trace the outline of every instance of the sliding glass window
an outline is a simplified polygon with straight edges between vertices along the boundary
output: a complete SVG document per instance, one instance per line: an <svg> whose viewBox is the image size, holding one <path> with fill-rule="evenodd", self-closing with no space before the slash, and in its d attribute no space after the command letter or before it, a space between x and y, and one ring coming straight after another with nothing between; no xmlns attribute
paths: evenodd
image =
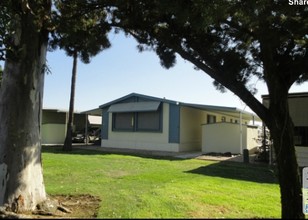
<svg viewBox="0 0 308 220"><path fill-rule="evenodd" d="M134 131L134 113L130 112L126 112L124 113L113 113L113 130Z"/></svg>
<svg viewBox="0 0 308 220"><path fill-rule="evenodd" d="M154 132L158 132L162 131L162 108L158 106L158 109L154 111L150 111L130 112L113 112L112 115L113 120L111 121L113 122L112 126L112 130L117 131L135 131Z"/></svg>
<svg viewBox="0 0 308 220"><path fill-rule="evenodd" d="M160 111L157 111L153 112L138 112L137 115L137 123L136 130L139 131L160 131L161 127L160 126L161 122L160 117Z"/></svg>

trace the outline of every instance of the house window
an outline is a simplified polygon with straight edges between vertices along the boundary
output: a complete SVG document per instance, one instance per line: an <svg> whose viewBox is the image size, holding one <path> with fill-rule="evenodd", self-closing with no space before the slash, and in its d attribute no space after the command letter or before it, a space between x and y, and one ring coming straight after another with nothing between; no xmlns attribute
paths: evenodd
<svg viewBox="0 0 308 220"><path fill-rule="evenodd" d="M304 127L302 126L300 127L294 127L294 141L296 146L308 146L308 127Z"/></svg>
<svg viewBox="0 0 308 220"><path fill-rule="evenodd" d="M207 115L207 122L208 124L212 123L216 123L216 116L212 115Z"/></svg>
<svg viewBox="0 0 308 220"><path fill-rule="evenodd" d="M139 131L156 131L160 130L160 116L159 111L155 111L157 112L138 112L137 115L137 123L136 130Z"/></svg>
<svg viewBox="0 0 308 220"><path fill-rule="evenodd" d="M113 113L113 130L123 130L132 131L134 128L134 113L128 112L124 112L126 113Z"/></svg>
<svg viewBox="0 0 308 220"><path fill-rule="evenodd" d="M221 117L221 122L225 122L226 121L226 117L224 116Z"/></svg>
<svg viewBox="0 0 308 220"><path fill-rule="evenodd" d="M135 112L121 112L113 113L113 123L112 127L114 131L161 131L162 118L161 115L161 108L159 108L155 111Z"/></svg>

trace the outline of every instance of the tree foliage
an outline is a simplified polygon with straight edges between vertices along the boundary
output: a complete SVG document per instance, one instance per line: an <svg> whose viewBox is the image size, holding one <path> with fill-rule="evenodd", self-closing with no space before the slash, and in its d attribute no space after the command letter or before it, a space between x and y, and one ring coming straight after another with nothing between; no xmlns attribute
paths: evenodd
<svg viewBox="0 0 308 220"><path fill-rule="evenodd" d="M270 130L274 143L281 193L282 213L282 218L303 218L301 184L294 146L293 123L290 117L288 105L288 93L291 86L295 83L299 84L308 80L308 9L303 6L289 6L287 1L247 0L232 1L226 0L219 1L207 0L188 0L175 2L165 1L135 1L116 1L110 9L112 13L112 25L117 26L136 38L139 43L139 50L154 50L160 58L162 65L168 68L175 65L175 52L196 66L214 79L214 85L221 90L227 88L243 100L264 122ZM254 96L256 89L250 81L255 78L262 80L268 86L270 106L267 108ZM102 5L99 1L94 1L93 4Z"/></svg>
<svg viewBox="0 0 308 220"><path fill-rule="evenodd" d="M90 63L90 58L96 55L103 50L108 48L111 46L106 34L111 30L110 26L106 21L106 17L107 13L103 10L95 9L95 8L88 11L83 11L75 1L65 1L56 1L57 12L56 10L53 17L56 25L56 30L52 34L52 40L49 42L52 49L58 48L65 50L67 55L73 57L73 62L70 99L69 110L69 115L67 127L67 132L63 148L63 150L70 151L72 150L72 136L74 109L75 91L77 71L77 60L79 57L83 63Z"/></svg>
<svg viewBox="0 0 308 220"><path fill-rule="evenodd" d="M41 100L41 90L43 79L35 67L40 66L45 57L44 46L48 33L52 31L51 48L59 47L63 49L71 56L78 52L79 57L86 63L90 61L90 57L102 50L96 45L107 45L104 37L108 27L103 21L108 17L110 25L120 28L137 39L139 43L139 50L154 50L160 58L163 66L169 68L176 64L176 53L213 78L218 89L227 88L243 100L253 111L259 115L269 128L274 141L280 187L283 218L303 218L302 205L301 182L295 152L293 136L293 123L289 115L288 102L288 91L294 83L301 83L308 80L308 11L306 6L289 6L287 1L277 0L270 1L266 0L184 0L175 2L155 0L142 0L120 1L114 0L56 1L52 20L50 16L50 0L23 0L13 1L0 1L0 59L9 59L10 75L5 67L4 75L9 77L0 89L1 105L7 108L0 108L0 152L9 152L8 155L1 154L0 161L6 163L11 158L19 158L8 164L9 169L19 164L33 164L33 160L40 161L40 157L20 156L29 148L28 137L32 137L32 148L36 149L39 142L38 131L34 131L34 127L38 129ZM270 106L266 107L254 97L255 88L248 83L255 77L264 81L268 87ZM20 108L34 119L26 122L22 130L23 140L14 138L15 132L5 132L10 129L16 131L25 117L18 119ZM11 185L19 189L31 185L26 181L13 182L11 175L8 185L9 197L14 200L15 192ZM16 97L21 100L30 101L25 104L15 104ZM13 174L18 178L26 166ZM22 86L12 89L15 79ZM36 191L26 190L19 190L33 195ZM33 204L29 195L26 200L27 204ZM26 96L37 95L28 100ZM31 104L31 100L38 100L35 104ZM17 145L20 151L14 151ZM34 89L33 83L38 83ZM12 117L11 122L7 117ZM35 62L39 65L31 65ZM32 111L35 106L36 112ZM29 124L33 125L30 129Z"/></svg>
<svg viewBox="0 0 308 220"><path fill-rule="evenodd" d="M9 45L10 37L9 37L12 33L13 29L12 24L12 14L9 10L9 9L11 6L11 5L10 1L1 1L0 4L0 9L1 7L0 14L0 61L4 61L5 59L5 51L11 48L7 45Z"/></svg>
<svg viewBox="0 0 308 220"><path fill-rule="evenodd" d="M285 88L289 89L293 83L300 83L307 80L307 27L307 10L300 6L291 7L282 1L209 1L183 1L175 3L156 1L131 1L118 7L114 12L113 23L117 26L125 28L126 32L136 37L142 47L153 48L161 59L163 66L170 67L175 64L175 52L195 64L198 69L202 69L216 81L216 85L222 84L238 95L238 87L247 86L241 89L251 93L248 83L253 76L257 77L265 82L269 82L272 71L266 70L267 54L271 54L270 61L275 63L276 72L280 72L279 77L285 84Z"/></svg>
<svg viewBox="0 0 308 220"><path fill-rule="evenodd" d="M94 9L86 11L79 7L77 3L75 3L80 1L57 0L55 5L57 9L53 14L53 19L56 29L51 33L50 48L53 49L59 48L65 50L67 55L73 57L76 51L82 62L86 63L90 63L90 58L96 55L103 50L108 48L111 46L106 34L111 30L110 26L106 21L107 14L104 10Z"/></svg>

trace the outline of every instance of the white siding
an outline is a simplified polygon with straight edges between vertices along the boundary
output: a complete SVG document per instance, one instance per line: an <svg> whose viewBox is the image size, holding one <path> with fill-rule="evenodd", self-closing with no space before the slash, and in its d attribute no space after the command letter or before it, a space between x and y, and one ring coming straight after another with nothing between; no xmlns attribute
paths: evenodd
<svg viewBox="0 0 308 220"><path fill-rule="evenodd" d="M102 139L101 144L102 147L121 148L129 149L148 150L166 151L175 152L179 152L179 144L169 143L169 104L163 102L163 119L162 132L130 132L116 131L112 131L112 113L109 113L108 138L109 139Z"/></svg>
<svg viewBox="0 0 308 220"><path fill-rule="evenodd" d="M205 123L207 114L205 111L200 110L192 108L184 107L181 108L180 127L180 151L201 151L202 133L202 129L201 124Z"/></svg>
<svg viewBox="0 0 308 220"><path fill-rule="evenodd" d="M257 127L243 126L243 127L247 129L246 146L248 150L252 150L253 149L257 147L255 146L258 146L257 140L258 136L258 129Z"/></svg>
<svg viewBox="0 0 308 220"><path fill-rule="evenodd" d="M308 146L303 147L295 146L296 153L297 157L298 165L301 167L308 167Z"/></svg>
<svg viewBox="0 0 308 220"><path fill-rule="evenodd" d="M253 128L249 128L245 125L240 126L240 124L228 123L216 123L214 124L206 124L202 126L202 152L205 153L215 152L220 153L230 152L234 154L241 154L243 149L247 149L250 150L256 146L254 143L258 135L257 129ZM241 128L242 130L242 136L241 133Z"/></svg>
<svg viewBox="0 0 308 220"><path fill-rule="evenodd" d="M66 125L64 124L43 124L42 127L42 135L41 133L42 140L42 144L63 144L65 139L66 133Z"/></svg>
<svg viewBox="0 0 308 220"><path fill-rule="evenodd" d="M232 120L233 122L237 121L237 123L225 123L235 127L239 127L239 117L231 116L227 114L218 113L213 111L208 111L186 106L180 106L180 124L179 143L169 143L169 103L163 103L163 127L162 132L146 132L112 131L112 113L109 113L108 135L108 139L102 139L101 144L102 147L120 148L130 149L147 150L168 151L172 152L195 151L202 151L202 144L204 136L202 134L202 124L207 123L207 116L212 115L216 117L216 122L221 122L223 117L228 122ZM236 151L234 148L235 153L239 152L240 145L239 144L239 139L240 137L237 133L237 143L233 144L238 146ZM208 135L214 135L215 138L218 133L224 134L226 132L219 129L213 133ZM246 147L252 145L247 142L246 133L245 133L243 145ZM232 152L232 149L226 149L227 152ZM248 123L247 119L242 122Z"/></svg>

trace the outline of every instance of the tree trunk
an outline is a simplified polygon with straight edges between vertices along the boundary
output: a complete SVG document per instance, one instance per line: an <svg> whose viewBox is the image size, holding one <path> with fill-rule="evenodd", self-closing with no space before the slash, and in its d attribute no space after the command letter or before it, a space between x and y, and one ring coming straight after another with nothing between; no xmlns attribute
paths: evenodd
<svg viewBox="0 0 308 220"><path fill-rule="evenodd" d="M278 92L270 94L270 111L272 116L272 120L270 128L271 136L273 140L276 159L278 171L278 177L280 185L282 217L284 219L304 218L304 215L302 211L302 193L299 167L298 166L294 144L294 129L292 120L289 115L288 99L287 95L283 92Z"/></svg>
<svg viewBox="0 0 308 220"><path fill-rule="evenodd" d="M63 148L64 151L72 151L72 133L73 127L74 113L74 109L75 91L76 82L77 70L77 52L75 51L73 58L73 66L72 71L71 86L70 101L69 110L69 114L67 126L67 131L65 140Z"/></svg>
<svg viewBox="0 0 308 220"><path fill-rule="evenodd" d="M41 121L42 103L44 79L44 70L46 58L46 51L48 39L48 33L42 27L38 28L36 19L32 11L25 8L19 14L15 13L14 23L15 33L12 40L13 47L7 53L0 93L0 182L0 205L5 205L12 211L17 212L21 212L35 209L36 205L46 199L46 194L43 179L41 155ZM49 1L45 1L44 10L48 15L51 6ZM16 0L17 8L21 8Z"/></svg>

